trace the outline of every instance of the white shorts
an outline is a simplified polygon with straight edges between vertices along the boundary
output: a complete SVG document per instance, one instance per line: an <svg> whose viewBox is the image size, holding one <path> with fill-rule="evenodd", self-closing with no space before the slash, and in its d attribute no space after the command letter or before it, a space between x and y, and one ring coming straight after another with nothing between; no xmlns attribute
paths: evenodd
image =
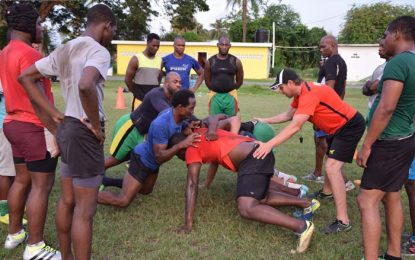
<svg viewBox="0 0 415 260"><path fill-rule="evenodd" d="M11 146L9 142L5 136L1 127L0 129L0 176L15 176L15 167L14 165L12 151Z"/></svg>

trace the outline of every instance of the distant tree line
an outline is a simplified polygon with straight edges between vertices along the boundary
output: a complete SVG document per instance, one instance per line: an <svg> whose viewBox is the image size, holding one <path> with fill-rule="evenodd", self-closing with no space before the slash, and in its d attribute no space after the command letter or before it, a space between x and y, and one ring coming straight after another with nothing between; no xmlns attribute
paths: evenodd
<svg viewBox="0 0 415 260"><path fill-rule="evenodd" d="M326 34L325 29L316 27L310 28L301 23L300 15L288 5L282 4L270 4L263 0L227 0L227 8L230 8L230 12L225 18L216 20L209 26L213 29L208 30L194 18L196 13L208 11L209 7L205 0L90 0L86 1L80 0L67 1L63 0L46 1L42 0L31 0L39 12L42 21L47 20L44 40L45 52L49 51L55 47L50 25L57 29L61 41L67 41L80 34L84 27L88 8L98 2L106 4L114 11L118 19L117 39L124 40L143 40L149 32L149 22L162 14L170 18L171 26L171 31L162 30L161 36L163 40L172 41L176 35L181 35L189 42L215 40L222 35L228 35L233 42L253 42L258 29L269 30L270 41L272 36L272 23L276 23L276 46L288 46L309 47L292 49L280 47L276 49L275 63L276 69L287 66L300 69L317 68L320 57L318 46L320 38ZM344 17L345 22L339 36L339 43L377 43L382 36L388 23L395 18L402 15L415 15L415 10L413 6L402 5L398 6L388 3L378 3L370 5L353 6ZM5 47L7 28L4 15L7 7L16 1L0 0L0 48ZM112 46L111 52L115 51Z"/></svg>

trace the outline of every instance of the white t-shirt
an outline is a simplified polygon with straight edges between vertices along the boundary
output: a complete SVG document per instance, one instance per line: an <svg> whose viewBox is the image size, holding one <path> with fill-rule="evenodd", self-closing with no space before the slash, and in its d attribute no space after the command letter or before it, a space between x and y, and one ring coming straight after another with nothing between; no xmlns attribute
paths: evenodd
<svg viewBox="0 0 415 260"><path fill-rule="evenodd" d="M65 102L65 116L69 116L80 119L87 117L85 112L82 106L79 94L79 81L82 75L83 71L86 67L93 67L97 69L101 76L97 84L97 89L99 116L101 121L105 121L105 115L103 107L103 100L104 96L103 89L106 76L110 63L110 55L107 49L101 45L92 38L87 36L82 36L74 39L65 44L60 46L56 49L48 56L36 62L35 65L40 73L48 77L55 76L59 77L62 94Z"/></svg>

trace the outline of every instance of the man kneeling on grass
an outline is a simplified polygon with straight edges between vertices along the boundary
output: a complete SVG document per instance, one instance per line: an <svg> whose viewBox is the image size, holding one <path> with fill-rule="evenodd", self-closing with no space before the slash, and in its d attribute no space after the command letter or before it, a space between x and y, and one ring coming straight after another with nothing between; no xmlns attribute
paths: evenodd
<svg viewBox="0 0 415 260"><path fill-rule="evenodd" d="M311 203L293 196L281 194L269 189L270 180L274 173L274 163L275 161L273 153L269 153L264 160L252 158L252 154L256 150L257 145L252 138L242 136L219 129L217 131L215 124L210 124L208 129L203 127L194 131L201 135L201 142L196 146L190 146L177 153L178 157L186 161L188 172L186 191L185 225L178 230L179 233L190 233L192 228L198 188L200 170L203 163L217 163L234 172L238 172L237 187L236 193L238 210L240 214L243 218L255 220L264 223L278 225L289 229L296 233L299 237L296 250L299 254L303 252L308 248L314 229L314 224L308 220L302 220L291 217L272 207L279 206L294 205L304 208L304 212L303 217L311 218L313 213L318 207L318 201ZM183 134L176 134L170 139L169 146L173 146L187 137Z"/></svg>
<svg viewBox="0 0 415 260"><path fill-rule="evenodd" d="M129 169L123 180L121 193L117 194L109 191L101 191L98 195L98 203L103 204L112 205L118 207L125 208L131 203L138 193L145 195L151 193L156 182L160 165L169 160L180 150L199 141L199 134L195 133L190 134L185 140L172 147L168 148L168 141L174 134L183 131L186 126L185 121L192 116L196 103L194 94L189 90L180 90L173 95L172 102L172 108L167 109L160 113L156 119L151 124L146 141L136 146L131 153ZM188 127L194 127L191 123Z"/></svg>

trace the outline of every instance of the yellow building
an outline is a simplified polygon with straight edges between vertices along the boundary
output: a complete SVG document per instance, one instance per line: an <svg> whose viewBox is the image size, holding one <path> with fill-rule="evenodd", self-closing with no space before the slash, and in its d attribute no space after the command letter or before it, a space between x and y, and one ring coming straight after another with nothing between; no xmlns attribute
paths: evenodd
<svg viewBox="0 0 415 260"><path fill-rule="evenodd" d="M230 52L241 60L244 70L244 79L263 79L268 78L270 66L270 49L273 45L270 43L245 43L233 42ZM146 45L146 41L112 41L112 44L116 45L117 49L117 74L124 75L130 59L134 54L144 51ZM186 42L186 46L185 53L199 61L201 63L208 58L219 52L215 42ZM173 52L173 42L163 42L162 40L157 56L164 57L164 56Z"/></svg>

